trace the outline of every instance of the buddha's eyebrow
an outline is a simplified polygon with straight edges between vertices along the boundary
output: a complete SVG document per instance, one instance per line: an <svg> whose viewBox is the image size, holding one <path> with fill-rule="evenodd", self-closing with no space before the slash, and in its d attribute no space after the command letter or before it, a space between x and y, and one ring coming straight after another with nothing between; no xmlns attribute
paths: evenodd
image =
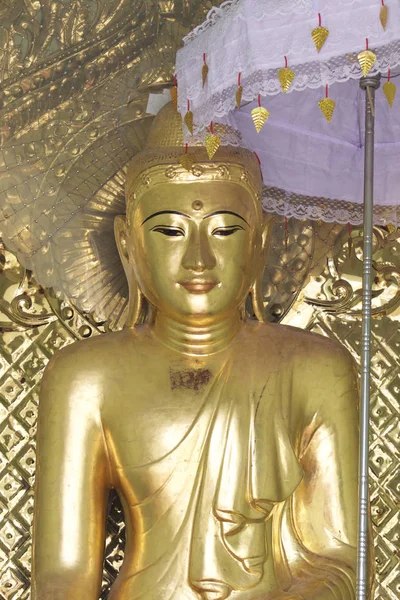
<svg viewBox="0 0 400 600"><path fill-rule="evenodd" d="M205 217L205 219L221 214L229 214L237 217L242 220L248 225L249 225L247 221L242 216L235 212L227 210L220 210L222 211L217 211L210 214Z"/></svg>
<svg viewBox="0 0 400 600"><path fill-rule="evenodd" d="M141 225L142 225L148 221L150 219L163 214L173 214L185 217L190 219L191 217L188 215L177 211L169 210L164 210L162 211L161 211L154 213L146 218L142 223Z"/></svg>

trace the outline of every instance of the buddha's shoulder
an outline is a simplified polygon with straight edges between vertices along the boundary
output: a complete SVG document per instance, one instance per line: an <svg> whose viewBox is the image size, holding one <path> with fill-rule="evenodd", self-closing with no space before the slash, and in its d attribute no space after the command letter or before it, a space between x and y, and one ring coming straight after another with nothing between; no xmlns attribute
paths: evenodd
<svg viewBox="0 0 400 600"><path fill-rule="evenodd" d="M101 368L103 372L109 370L115 369L116 365L120 366L129 357L133 357L138 354L135 350L139 344L142 347L148 337L144 332L131 329L125 329L121 331L97 335L92 338L77 341L59 350L50 361L47 371L55 371L58 373L67 369L72 368L75 373L86 372L92 370Z"/></svg>
<svg viewBox="0 0 400 600"><path fill-rule="evenodd" d="M286 360L290 358L294 360L299 364L305 365L310 363L314 366L325 364L337 363L352 364L352 359L349 353L339 342L315 333L309 332L293 326L270 323L258 323L252 326L252 346L258 355L269 354L274 353Z"/></svg>

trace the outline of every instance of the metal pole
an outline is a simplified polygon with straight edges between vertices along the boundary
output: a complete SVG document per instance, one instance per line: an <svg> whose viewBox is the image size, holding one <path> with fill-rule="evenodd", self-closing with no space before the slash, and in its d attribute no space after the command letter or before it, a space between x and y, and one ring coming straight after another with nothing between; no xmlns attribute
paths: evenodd
<svg viewBox="0 0 400 600"><path fill-rule="evenodd" d="M369 539L368 470L370 381L371 312L371 302L372 280L371 274L372 264L373 208L374 145L375 90L380 86L380 75L368 77L360 79L360 88L366 91L365 100L365 141L364 164L364 216L363 239L363 295L362 320L361 390L360 419L359 472L359 510L358 533L357 575L357 600L367 600L369 589L368 567L369 563Z"/></svg>

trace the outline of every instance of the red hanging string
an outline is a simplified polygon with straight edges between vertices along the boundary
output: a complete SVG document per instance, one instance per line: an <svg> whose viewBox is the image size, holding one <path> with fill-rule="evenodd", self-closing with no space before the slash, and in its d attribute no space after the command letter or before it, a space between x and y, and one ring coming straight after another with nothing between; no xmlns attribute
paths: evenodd
<svg viewBox="0 0 400 600"><path fill-rule="evenodd" d="M186 143L185 146L185 153L188 153L188 143Z"/></svg>
<svg viewBox="0 0 400 600"><path fill-rule="evenodd" d="M288 61L286 56L284 56L285 64L285 68L289 67L288 66Z"/></svg>
<svg viewBox="0 0 400 600"><path fill-rule="evenodd" d="M370 49L369 48L368 38L366 38L366 50Z"/></svg>
<svg viewBox="0 0 400 600"><path fill-rule="evenodd" d="M258 106L261 107L261 94L258 94Z"/></svg>
<svg viewBox="0 0 400 600"><path fill-rule="evenodd" d="M238 87L242 86L241 85L241 72L239 72L238 77Z"/></svg>
<svg viewBox="0 0 400 600"><path fill-rule="evenodd" d="M187 110L189 113L190 109L190 101L188 98L187 103Z"/></svg>
<svg viewBox="0 0 400 600"><path fill-rule="evenodd" d="M175 75L174 74L174 78L173 82L175 87L177 87L177 76Z"/></svg>
<svg viewBox="0 0 400 600"><path fill-rule="evenodd" d="M203 53L203 61L205 65L206 62L206 53Z"/></svg>
<svg viewBox="0 0 400 600"><path fill-rule="evenodd" d="M384 0L381 0L382 7L383 6L385 5Z"/></svg>
<svg viewBox="0 0 400 600"><path fill-rule="evenodd" d="M352 236L351 235L352 230L352 226L350 222L348 224L348 237Z"/></svg>
<svg viewBox="0 0 400 600"><path fill-rule="evenodd" d="M214 130L213 123L212 121L210 124L210 128L209 126L211 134L214 134Z"/></svg>
<svg viewBox="0 0 400 600"><path fill-rule="evenodd" d="M254 154L258 162L260 167L261 167L261 162L259 157L257 153L255 151Z"/></svg>
<svg viewBox="0 0 400 600"><path fill-rule="evenodd" d="M391 71L389 67L388 72L388 82L390 82L391 75Z"/></svg>
<svg viewBox="0 0 400 600"><path fill-rule="evenodd" d="M322 14L318 13L318 19L319 27L321 27L322 20L321 19L321 15Z"/></svg>
<svg viewBox="0 0 400 600"><path fill-rule="evenodd" d="M328 97L328 84L326 84L325 88L326 86L325 93L327 99Z"/></svg>

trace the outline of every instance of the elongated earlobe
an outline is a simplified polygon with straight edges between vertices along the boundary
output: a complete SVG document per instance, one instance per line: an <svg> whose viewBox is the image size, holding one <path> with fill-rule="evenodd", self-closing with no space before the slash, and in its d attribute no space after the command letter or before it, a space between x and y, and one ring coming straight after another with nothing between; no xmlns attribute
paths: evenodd
<svg viewBox="0 0 400 600"><path fill-rule="evenodd" d="M272 222L271 216L263 214L263 220L262 239L261 250L258 264L256 265L257 271L254 282L251 288L250 292L253 311L258 321L263 322L267 321L263 299L263 280L270 240L270 233Z"/></svg>
<svg viewBox="0 0 400 600"><path fill-rule="evenodd" d="M128 312L127 319L125 323L125 328L132 328L139 324L143 320L141 319L142 315L143 303L144 298L135 280L134 282L129 282L129 307Z"/></svg>
<svg viewBox="0 0 400 600"><path fill-rule="evenodd" d="M127 278L129 290L128 315L126 320L125 327L131 328L140 323L143 319L142 311L144 304L144 299L136 280L133 268L128 247L128 239L126 217L119 215L114 219L114 230L116 243L123 267Z"/></svg>

